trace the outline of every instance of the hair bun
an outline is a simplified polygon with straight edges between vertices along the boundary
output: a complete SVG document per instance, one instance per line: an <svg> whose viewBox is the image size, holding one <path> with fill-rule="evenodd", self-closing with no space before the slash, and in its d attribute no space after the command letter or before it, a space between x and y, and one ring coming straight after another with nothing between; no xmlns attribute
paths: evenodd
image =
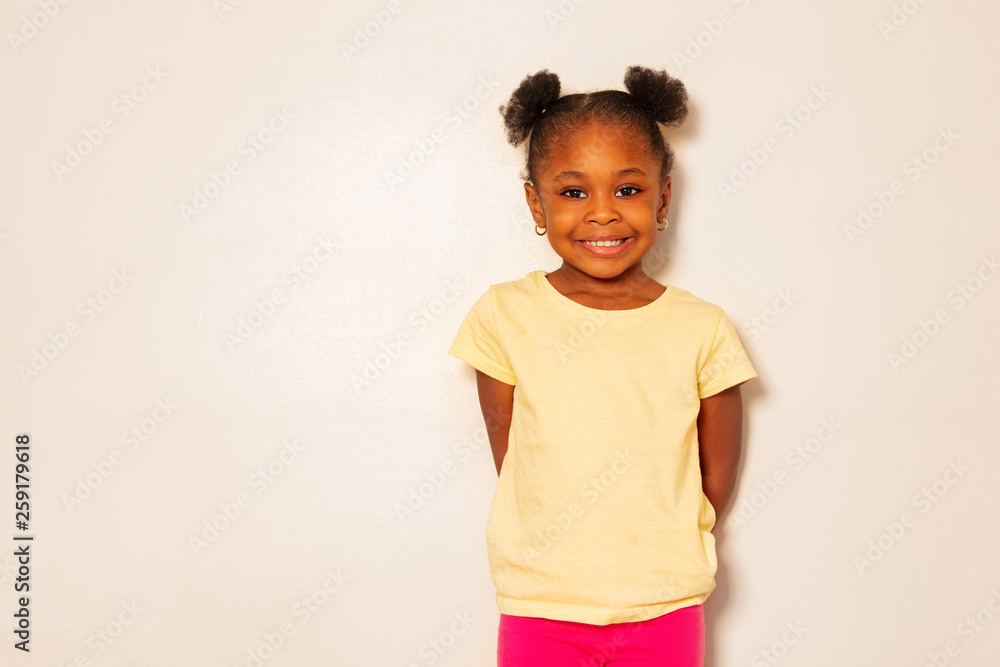
<svg viewBox="0 0 1000 667"><path fill-rule="evenodd" d="M643 109L658 122L667 125L680 125L687 116L687 92L683 83L670 75L664 70L655 70L641 66L630 66L626 72L624 80L625 88Z"/></svg>
<svg viewBox="0 0 1000 667"><path fill-rule="evenodd" d="M527 138L530 131L545 109L560 97L560 83L557 75L547 70L542 70L526 77L513 92L507 104L499 107L506 129L508 142L517 147Z"/></svg>

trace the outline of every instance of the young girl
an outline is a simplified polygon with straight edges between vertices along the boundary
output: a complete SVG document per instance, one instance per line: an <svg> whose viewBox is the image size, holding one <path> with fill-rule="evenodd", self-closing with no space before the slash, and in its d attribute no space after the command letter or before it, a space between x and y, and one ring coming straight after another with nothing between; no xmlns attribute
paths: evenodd
<svg viewBox="0 0 1000 667"><path fill-rule="evenodd" d="M631 66L625 76L626 92L613 90L561 96L558 76L544 70L524 79L501 110L511 145L528 141L524 189L537 234L544 235L563 262L555 271L534 270L521 279L495 284L472 306L448 352L476 368L478 393L499 478L487 528L488 557L499 610L498 665L559 667L647 665L691 667L704 664L703 603L715 586L716 556L712 528L730 496L740 453L742 410L739 385L757 376L725 311L674 285L663 286L643 272L641 260L667 225L673 155L658 126L681 124L687 113L684 84L664 72Z"/></svg>

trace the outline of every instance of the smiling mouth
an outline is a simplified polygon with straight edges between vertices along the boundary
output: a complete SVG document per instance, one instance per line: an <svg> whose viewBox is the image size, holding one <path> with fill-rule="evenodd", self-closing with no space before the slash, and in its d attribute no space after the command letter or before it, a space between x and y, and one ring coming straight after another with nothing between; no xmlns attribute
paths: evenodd
<svg viewBox="0 0 1000 667"><path fill-rule="evenodd" d="M624 253L636 243L636 237L630 236L628 237L610 238L598 240L578 240L577 242L592 255L599 257L614 257Z"/></svg>
<svg viewBox="0 0 1000 667"><path fill-rule="evenodd" d="M600 247L610 247L617 246L623 243L628 239L625 238L621 238L619 239L603 241L593 241L583 240L582 243L589 245Z"/></svg>

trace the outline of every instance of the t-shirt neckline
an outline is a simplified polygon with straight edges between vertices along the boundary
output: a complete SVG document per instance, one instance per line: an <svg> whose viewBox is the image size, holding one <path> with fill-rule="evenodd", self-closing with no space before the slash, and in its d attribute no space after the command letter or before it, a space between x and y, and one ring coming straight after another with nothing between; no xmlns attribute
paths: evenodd
<svg viewBox="0 0 1000 667"><path fill-rule="evenodd" d="M546 278L547 272L540 269L532 272L533 277L537 287L554 301L569 309L592 317L596 316L617 319L628 319L645 316L662 309L673 299L675 288L669 284L665 285L665 291L653 301L637 308L621 310L607 310L589 307L579 303L560 293Z"/></svg>

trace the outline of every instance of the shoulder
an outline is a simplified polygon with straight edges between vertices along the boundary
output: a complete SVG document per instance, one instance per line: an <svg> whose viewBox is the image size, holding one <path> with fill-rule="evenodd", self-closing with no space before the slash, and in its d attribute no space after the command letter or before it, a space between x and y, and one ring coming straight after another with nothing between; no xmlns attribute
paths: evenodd
<svg viewBox="0 0 1000 667"><path fill-rule="evenodd" d="M674 287L676 291L670 309L672 316L683 322L683 327L677 327L680 331L677 335L686 336L703 341L710 341L733 337L736 333L736 329L724 308L714 303L699 297L686 290Z"/></svg>
<svg viewBox="0 0 1000 667"><path fill-rule="evenodd" d="M679 312L688 318L701 318L717 322L724 313L721 307L697 296L685 289L672 285L674 292L671 304L675 312Z"/></svg>
<svg viewBox="0 0 1000 667"><path fill-rule="evenodd" d="M521 308L538 301L541 294L539 287L539 278L544 279L544 270L535 270L520 278L490 285L489 290L495 305L499 308L505 306L513 308Z"/></svg>
<svg viewBox="0 0 1000 667"><path fill-rule="evenodd" d="M520 278L498 283L491 284L490 290L498 294L509 294L509 295L530 293L536 290L538 277L545 273L541 270L536 270L528 273Z"/></svg>
<svg viewBox="0 0 1000 667"><path fill-rule="evenodd" d="M524 315L530 316L537 315L537 310L541 308L537 278L532 271L522 278L489 284L486 290L477 297L470 310L470 315L486 321L495 322L499 325L510 320L515 320Z"/></svg>

